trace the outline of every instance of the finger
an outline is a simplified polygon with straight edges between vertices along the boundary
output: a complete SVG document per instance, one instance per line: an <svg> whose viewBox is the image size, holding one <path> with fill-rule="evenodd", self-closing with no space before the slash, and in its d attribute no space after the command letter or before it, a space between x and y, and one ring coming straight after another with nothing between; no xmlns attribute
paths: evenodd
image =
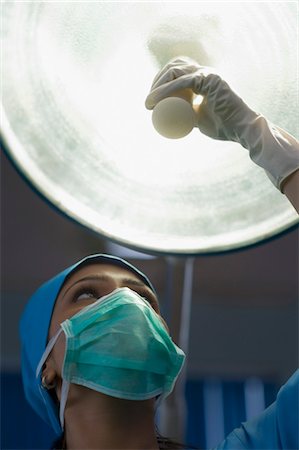
<svg viewBox="0 0 299 450"><path fill-rule="evenodd" d="M201 76L200 74L195 78L193 74L187 74L173 80L158 87L150 92L145 101L146 108L150 110L154 108L158 102L165 98L174 95L178 91L182 89L191 88L194 92L194 83L196 79L196 83L196 84L200 84L200 80Z"/></svg>
<svg viewBox="0 0 299 450"><path fill-rule="evenodd" d="M155 77L152 84L151 89L158 86L157 85L157 84L160 79L164 79L165 81L163 82L170 81L174 78L169 78L169 81L165 79L166 73L167 73L171 74L171 70L175 68L179 68L179 67L183 70L189 66L195 66L198 64L190 58L184 57L177 57L172 59L158 72L158 73Z"/></svg>
<svg viewBox="0 0 299 450"><path fill-rule="evenodd" d="M151 89L153 89L166 82L171 81L179 76L189 73L195 72L200 66L194 61L189 58L185 58L181 57L182 58L177 58L170 61L156 76L152 84Z"/></svg>
<svg viewBox="0 0 299 450"><path fill-rule="evenodd" d="M160 86L186 75L196 73L198 69L198 66L185 65L183 66L176 66L172 67L166 72L161 76L159 78L152 86L152 90L157 88Z"/></svg>
<svg viewBox="0 0 299 450"><path fill-rule="evenodd" d="M209 67L201 67L196 75L193 80L193 86L192 88L195 93L204 97L210 93L216 90L218 85L222 82L222 78L216 73L213 68Z"/></svg>

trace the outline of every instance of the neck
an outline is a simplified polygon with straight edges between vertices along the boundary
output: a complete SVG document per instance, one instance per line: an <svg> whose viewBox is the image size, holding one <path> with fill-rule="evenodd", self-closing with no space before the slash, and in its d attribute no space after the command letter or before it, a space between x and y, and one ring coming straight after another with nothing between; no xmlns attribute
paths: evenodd
<svg viewBox="0 0 299 450"><path fill-rule="evenodd" d="M154 399L137 401L119 399L105 395L79 385L71 385L65 412L65 425L66 447L68 450L89 449L105 450L134 449L143 450L147 449L154 450L159 450L155 433L154 416Z"/></svg>

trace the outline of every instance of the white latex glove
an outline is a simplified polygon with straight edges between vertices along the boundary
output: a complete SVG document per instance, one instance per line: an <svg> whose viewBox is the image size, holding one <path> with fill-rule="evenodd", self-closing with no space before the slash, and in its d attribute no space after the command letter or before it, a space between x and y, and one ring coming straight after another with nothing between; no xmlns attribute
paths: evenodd
<svg viewBox="0 0 299 450"><path fill-rule="evenodd" d="M236 141L248 150L251 158L255 163L264 169L274 185L280 190L285 179L299 168L299 142L292 136L285 131L269 122L266 118L250 109L236 94L225 81L210 68L201 66L191 59L180 57L169 62L157 75L154 80L149 94L145 103L147 109L153 109L157 103L164 98L172 96L178 91L184 89L192 89L194 93L203 96L203 100L197 111L197 125L201 132L214 139Z"/></svg>

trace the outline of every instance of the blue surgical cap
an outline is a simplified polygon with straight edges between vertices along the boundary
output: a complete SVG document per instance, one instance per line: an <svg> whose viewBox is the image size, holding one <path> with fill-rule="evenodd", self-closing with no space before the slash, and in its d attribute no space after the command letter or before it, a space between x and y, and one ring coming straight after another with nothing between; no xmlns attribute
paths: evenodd
<svg viewBox="0 0 299 450"><path fill-rule="evenodd" d="M41 386L41 375L36 379L36 369L47 344L48 332L55 303L58 294L67 276L75 269L85 263L94 263L98 262L109 263L120 266L129 270L136 274L155 292L154 287L146 276L131 264L121 258L105 254L94 254L83 259L66 269L44 284L33 294L25 308L20 323L21 351L21 365L23 384L26 398L36 413L44 419L54 430L58 436L62 431L59 420L59 406L55 402L48 391Z"/></svg>

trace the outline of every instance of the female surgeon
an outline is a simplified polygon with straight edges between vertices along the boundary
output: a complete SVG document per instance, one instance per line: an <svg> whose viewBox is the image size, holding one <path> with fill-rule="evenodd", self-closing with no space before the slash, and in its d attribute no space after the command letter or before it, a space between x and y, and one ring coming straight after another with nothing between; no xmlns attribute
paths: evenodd
<svg viewBox="0 0 299 450"><path fill-rule="evenodd" d="M39 288L31 298L22 316L20 329L22 345L22 374L26 397L37 413L52 426L57 434L63 434L63 441L58 448L77 449L143 449L176 448L174 443L168 445L156 434L154 420L155 409L160 401L170 393L184 361L184 353L171 341L167 326L161 316L157 297L153 286L146 276L126 261L110 255L97 254L86 258L65 270Z"/></svg>
<svg viewBox="0 0 299 450"><path fill-rule="evenodd" d="M35 410L62 438L55 448L78 449L143 449L182 448L169 440L163 439L156 433L154 419L156 407L172 390L184 362L184 354L171 339L167 326L161 316L157 297L153 286L145 275L126 261L110 255L97 254L87 257L62 272L39 288L30 299L21 318L20 330L22 347L22 375L26 398ZM299 211L299 143L289 134L250 109L218 75L186 58L179 58L168 63L156 77L145 105L151 109L162 99L188 87L204 98L198 113L198 126L202 132L216 139L236 141L249 150L250 157L265 170L274 185L286 195L295 208ZM298 370L280 390L276 401L258 417L233 431L216 449L298 449L298 393L299 375Z"/></svg>

